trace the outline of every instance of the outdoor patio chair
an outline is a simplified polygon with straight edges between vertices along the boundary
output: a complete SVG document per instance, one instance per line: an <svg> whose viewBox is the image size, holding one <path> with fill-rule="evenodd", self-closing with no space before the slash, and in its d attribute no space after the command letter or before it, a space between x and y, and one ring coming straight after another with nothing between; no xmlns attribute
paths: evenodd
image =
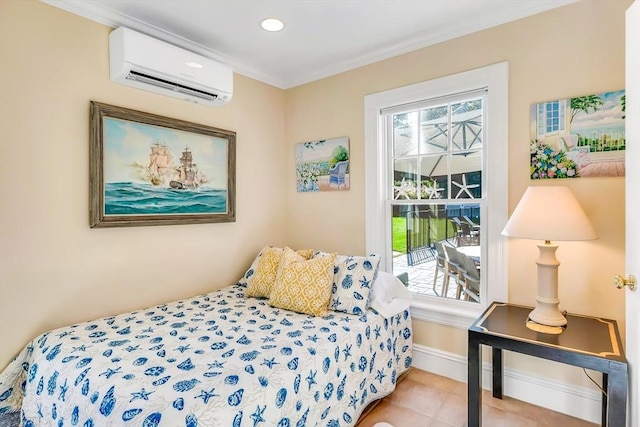
<svg viewBox="0 0 640 427"><path fill-rule="evenodd" d="M478 303L480 300L480 273L473 259L470 257L462 253L459 253L459 257L465 267L465 271L464 275L465 281L465 286L464 290L465 294L465 299L468 300L470 298Z"/></svg>
<svg viewBox="0 0 640 427"><path fill-rule="evenodd" d="M446 297L446 293L448 289L449 278L447 260L444 248L442 242L435 242L434 246L436 250L436 262L434 274L434 278L432 288L434 293L438 296ZM442 286L439 294L436 288L436 284L438 277L438 272L442 272Z"/></svg>
<svg viewBox="0 0 640 427"><path fill-rule="evenodd" d="M447 256L447 263L448 267L447 270L449 278L453 277L455 281L457 287L456 292L456 299L460 299L462 291L464 287L464 276L465 266L462 264L460 256L461 254L453 247L444 244L444 248ZM448 289L448 282L447 284L447 291ZM446 296L446 293L443 294Z"/></svg>

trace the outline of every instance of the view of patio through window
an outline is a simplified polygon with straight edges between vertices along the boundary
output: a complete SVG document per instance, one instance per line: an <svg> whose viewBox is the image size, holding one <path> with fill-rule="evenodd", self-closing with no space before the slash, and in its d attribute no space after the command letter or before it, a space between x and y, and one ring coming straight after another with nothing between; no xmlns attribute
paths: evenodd
<svg viewBox="0 0 640 427"><path fill-rule="evenodd" d="M392 198L390 202L393 255L393 274L404 276L411 291L420 294L476 302L480 301L480 286L482 218L486 205L483 190L484 115L483 110L485 91L480 91L396 108L386 114L387 136L392 162L390 182Z"/></svg>

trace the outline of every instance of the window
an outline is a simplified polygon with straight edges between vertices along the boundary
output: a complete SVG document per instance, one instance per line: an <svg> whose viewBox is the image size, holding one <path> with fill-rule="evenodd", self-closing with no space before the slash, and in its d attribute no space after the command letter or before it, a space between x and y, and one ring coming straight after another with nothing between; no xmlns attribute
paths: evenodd
<svg viewBox="0 0 640 427"><path fill-rule="evenodd" d="M537 133L538 137L544 137L546 136L565 133L566 123L566 101L564 100L541 103L537 104Z"/></svg>
<svg viewBox="0 0 640 427"><path fill-rule="evenodd" d="M507 110L508 64L502 63L365 97L366 215L367 251L382 254L381 268L397 275L407 272L409 288L414 294L413 317L465 328L492 300L507 300L505 238L499 235L507 219ZM476 270L478 279L461 277L460 285L452 278L446 291L441 271L436 281L433 276L437 270L439 249L445 252L452 248L480 265Z"/></svg>

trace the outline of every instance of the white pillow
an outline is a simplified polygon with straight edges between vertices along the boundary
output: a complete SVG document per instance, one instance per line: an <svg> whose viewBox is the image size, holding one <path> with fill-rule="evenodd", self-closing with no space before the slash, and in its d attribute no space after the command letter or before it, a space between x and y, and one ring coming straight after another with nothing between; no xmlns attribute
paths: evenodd
<svg viewBox="0 0 640 427"><path fill-rule="evenodd" d="M398 278L392 274L382 271L378 271L377 277L373 283L370 294L370 307L374 309L384 317L389 318L405 310L410 306L412 297L410 292Z"/></svg>

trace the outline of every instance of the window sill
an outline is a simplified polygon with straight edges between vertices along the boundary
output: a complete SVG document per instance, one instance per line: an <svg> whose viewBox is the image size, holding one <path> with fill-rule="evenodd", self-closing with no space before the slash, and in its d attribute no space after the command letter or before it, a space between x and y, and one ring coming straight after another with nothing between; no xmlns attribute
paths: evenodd
<svg viewBox="0 0 640 427"><path fill-rule="evenodd" d="M481 313L485 308L479 304L473 303L466 303L458 301L449 301L443 300L436 303L428 301L414 299L410 308L412 319L423 321L461 329L468 329Z"/></svg>

